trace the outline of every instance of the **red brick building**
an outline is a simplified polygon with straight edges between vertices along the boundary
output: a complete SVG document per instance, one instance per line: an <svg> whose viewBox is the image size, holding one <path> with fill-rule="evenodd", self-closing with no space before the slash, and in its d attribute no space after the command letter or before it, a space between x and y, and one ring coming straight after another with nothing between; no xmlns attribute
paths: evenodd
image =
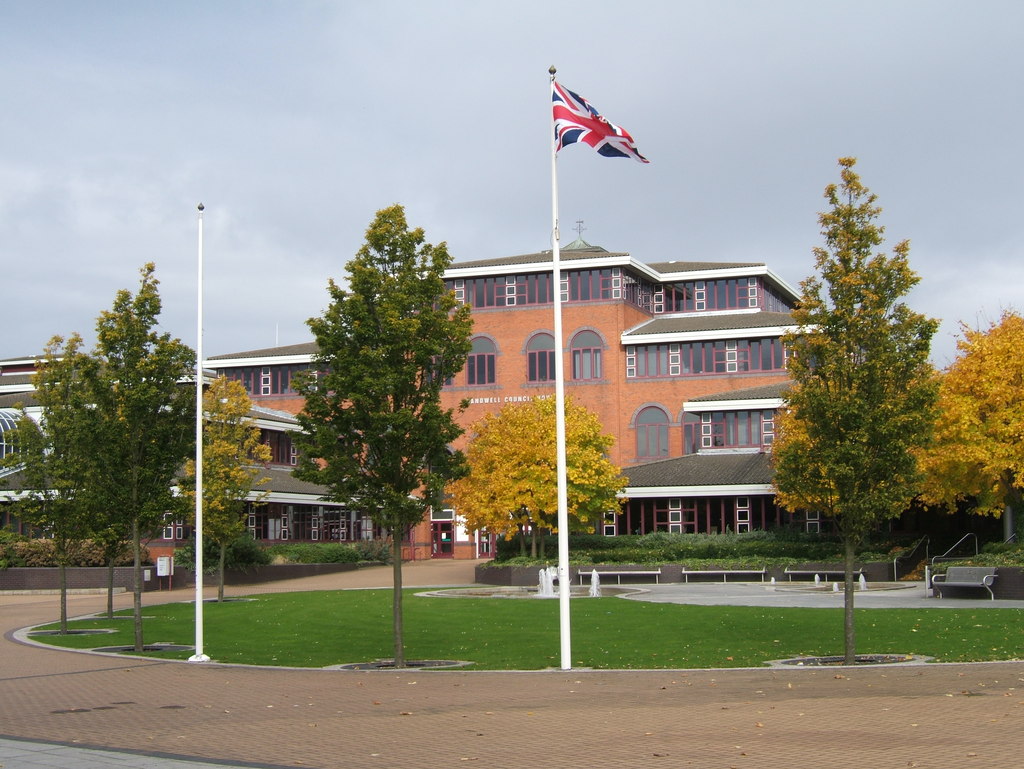
<svg viewBox="0 0 1024 769"><path fill-rule="evenodd" d="M473 348L464 370L443 391L449 406L468 398L462 421L467 426L505 404L554 393L555 355L562 357L568 394L598 415L606 431L616 437L611 459L624 468L629 483L622 512L607 516L604 533L747 531L789 522L789 516L775 507L767 452L774 436L774 421L787 381L781 335L794 327L790 313L798 294L762 263L641 262L624 252L609 252L579 240L561 250L564 341L554 341L552 258L549 252L452 264L446 275L448 286L474 310ZM312 343L216 356L206 361L208 367L242 381L256 404L297 414L303 403L291 387L291 375L309 365L316 347ZM360 511L339 505L270 505L255 512L250 527L258 538L353 539L375 535ZM460 526L457 510L437 510L412 534L408 557L475 557L489 555L489 540ZM815 521L799 522L813 530Z"/></svg>

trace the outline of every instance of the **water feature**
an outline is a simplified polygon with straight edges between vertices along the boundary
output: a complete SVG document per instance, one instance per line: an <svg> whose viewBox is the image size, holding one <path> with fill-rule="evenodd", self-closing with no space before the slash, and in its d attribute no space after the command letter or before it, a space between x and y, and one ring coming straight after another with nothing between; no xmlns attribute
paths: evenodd
<svg viewBox="0 0 1024 769"><path fill-rule="evenodd" d="M554 582L557 575L557 571L556 567L546 567L539 570L539 581L536 596L540 598L553 598L557 596L554 587Z"/></svg>
<svg viewBox="0 0 1024 769"><path fill-rule="evenodd" d="M867 581L865 575L861 572L858 585L860 590L867 590L868 586Z"/></svg>
<svg viewBox="0 0 1024 769"><path fill-rule="evenodd" d="M591 572L591 578L589 594L590 597L601 597L601 591L600 578L596 569Z"/></svg>

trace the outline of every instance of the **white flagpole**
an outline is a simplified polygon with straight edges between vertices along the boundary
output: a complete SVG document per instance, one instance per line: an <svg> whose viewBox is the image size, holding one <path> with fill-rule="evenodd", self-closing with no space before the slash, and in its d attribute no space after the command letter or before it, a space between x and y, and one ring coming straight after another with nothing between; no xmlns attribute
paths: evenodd
<svg viewBox="0 0 1024 769"><path fill-rule="evenodd" d="M565 418L562 313L557 174L557 141L554 135L552 118L551 168L552 172L552 233L555 365L557 501L559 603L561 654L561 669L568 670L572 667L571 652L570 591L568 534L566 435ZM551 65L549 69L552 98L554 95L555 67Z"/></svg>
<svg viewBox="0 0 1024 769"><path fill-rule="evenodd" d="M195 445L195 645L194 654L188 658L190 662L209 662L211 658L204 653L203 552L203 521L202 517L203 483L203 231L203 216L204 206L201 202L198 206L198 271L196 391Z"/></svg>

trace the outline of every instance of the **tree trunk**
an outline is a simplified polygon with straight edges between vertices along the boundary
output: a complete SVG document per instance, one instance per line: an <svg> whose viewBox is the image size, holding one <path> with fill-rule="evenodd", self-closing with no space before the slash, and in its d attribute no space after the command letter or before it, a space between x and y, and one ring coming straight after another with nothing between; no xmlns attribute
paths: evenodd
<svg viewBox="0 0 1024 769"><path fill-rule="evenodd" d="M115 558L112 554L108 559L107 568L107 607L106 611L108 619L112 619L114 611L114 586L115 564Z"/></svg>
<svg viewBox="0 0 1024 769"><path fill-rule="evenodd" d="M534 525L535 526L531 526L531 557L535 559L538 555L537 538L538 540L538 527Z"/></svg>
<svg viewBox="0 0 1024 769"><path fill-rule="evenodd" d="M525 557L527 552L526 547L526 535L524 527L520 525L519 530L520 556Z"/></svg>
<svg viewBox="0 0 1024 769"><path fill-rule="evenodd" d="M134 575L133 598L134 642L134 652L141 653L144 649L142 613L142 598L143 586L141 556L141 537L138 519L132 521L132 542Z"/></svg>
<svg viewBox="0 0 1024 769"><path fill-rule="evenodd" d="M67 582L66 565L63 558L59 564L60 605L60 634L65 636L68 632L67 601Z"/></svg>
<svg viewBox="0 0 1024 769"><path fill-rule="evenodd" d="M402 582L402 539L400 530L395 530L392 535L393 581L393 623L394 645L394 668L404 668L406 664L405 659L403 631Z"/></svg>
<svg viewBox="0 0 1024 769"><path fill-rule="evenodd" d="M851 539L845 537L844 542L844 664L853 666L856 662L854 612L854 585L853 576L855 553L855 542Z"/></svg>
<svg viewBox="0 0 1024 769"><path fill-rule="evenodd" d="M226 544L221 542L219 553L218 578L218 602L223 602L224 598L224 582L226 555Z"/></svg>

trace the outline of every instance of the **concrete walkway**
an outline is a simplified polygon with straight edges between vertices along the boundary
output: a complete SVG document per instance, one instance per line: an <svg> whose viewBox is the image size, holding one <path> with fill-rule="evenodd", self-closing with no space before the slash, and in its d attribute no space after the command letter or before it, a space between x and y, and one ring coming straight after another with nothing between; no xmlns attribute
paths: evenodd
<svg viewBox="0 0 1024 769"><path fill-rule="evenodd" d="M773 585L766 583L707 582L684 584L645 585L642 592L629 596L632 600L700 605L724 605L814 608L843 607L844 597L841 583L837 592L833 588L833 583L824 583L817 587L806 582L786 582ZM924 582L870 584L867 590L857 590L854 599L855 608L920 608L924 609L989 608L1003 608L1024 609L1024 601L1010 600L991 600L986 590L974 591L976 597L934 598L926 591ZM971 596L970 590L963 590L964 595Z"/></svg>
<svg viewBox="0 0 1024 769"><path fill-rule="evenodd" d="M471 765L516 769L631 767L773 769L865 767L998 767L1015 765L1024 745L1024 663L779 670L466 672L354 672L253 668L102 657L23 645L11 640L14 629L55 619L58 596L2 596L0 603L0 757L2 769L61 767L68 769L219 767L418 768ZM690 602L801 601L835 602L835 595L766 590L757 584L654 587L646 599ZM379 568L229 590L233 593L390 586L390 569ZM471 584L473 563L430 561L407 565L404 582L411 587ZM954 601L926 599L904 590L898 599L867 592L857 601L913 601L920 607L952 607ZM103 609L104 596L71 596L71 614L80 615ZM190 599L189 591L146 594L146 603ZM1001 603L980 599L968 603L980 611ZM118 607L130 606L130 596L120 596Z"/></svg>

